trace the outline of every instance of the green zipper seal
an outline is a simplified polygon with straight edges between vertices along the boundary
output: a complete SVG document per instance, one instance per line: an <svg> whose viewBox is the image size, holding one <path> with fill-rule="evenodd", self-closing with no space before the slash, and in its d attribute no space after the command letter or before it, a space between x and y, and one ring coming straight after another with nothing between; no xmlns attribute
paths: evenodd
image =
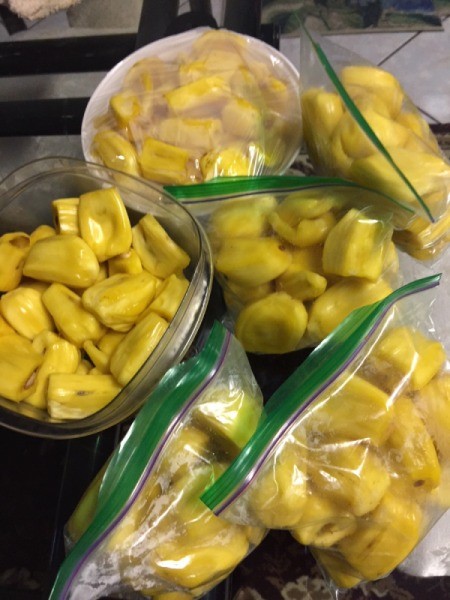
<svg viewBox="0 0 450 600"><path fill-rule="evenodd" d="M411 282L393 292L383 300L355 310L323 341L278 389L265 405L265 418L241 452L219 479L201 495L201 500L218 516L246 490L255 474L261 467L269 454L305 408L337 378L354 359L387 312L396 302L406 297L432 288L440 284L441 273Z"/></svg>
<svg viewBox="0 0 450 600"><path fill-rule="evenodd" d="M325 187L341 187L367 191L381 197L398 206L403 210L412 214L416 212L410 207L405 205L386 194L378 190L347 180L340 178L312 176L279 175L281 176L263 176L253 177L247 176L225 177L219 177L203 183L190 185L174 186L164 186L165 191L178 201L193 200L203 201L207 199L215 199L222 196L234 196L245 195L253 192L266 193L272 193L280 191L293 192L304 189Z"/></svg>
<svg viewBox="0 0 450 600"><path fill-rule="evenodd" d="M105 474L96 514L92 522L61 565L48 600L68 600L72 583L83 567L85 558L96 550L127 512L146 481L162 446L166 444L170 432L214 377L222 363L230 342L231 335L217 320L213 326L206 344L200 354L169 370L151 394L137 416L124 439L114 454Z"/></svg>
<svg viewBox="0 0 450 600"><path fill-rule="evenodd" d="M399 168L387 150L361 113L351 98L346 91L334 69L328 59L320 44L314 41L308 30L304 27L303 29L308 37L314 49L319 60L333 84L337 90L348 110L369 139L379 151L383 155L412 193L433 224L435 220L428 206L423 200L409 180Z"/></svg>

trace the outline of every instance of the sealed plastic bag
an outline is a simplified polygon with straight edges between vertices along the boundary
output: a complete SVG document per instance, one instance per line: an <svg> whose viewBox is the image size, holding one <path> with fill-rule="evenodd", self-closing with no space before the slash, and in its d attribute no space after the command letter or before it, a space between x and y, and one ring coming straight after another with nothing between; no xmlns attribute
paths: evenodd
<svg viewBox="0 0 450 600"><path fill-rule="evenodd" d="M242 347L230 333L216 322L203 350L196 356L169 371L151 395L110 460L105 472L94 481L69 522L66 532L72 549L60 569L50 599L92 600L105 596L161 599L168 592L184 593L184 599L200 597L226 577L264 536L265 529L231 524L213 514L199 500L199 494L221 474L254 432L262 411L262 397Z"/></svg>
<svg viewBox="0 0 450 600"><path fill-rule="evenodd" d="M301 144L300 80L297 70L281 53L259 40L229 31L200 28L160 40L136 51L109 73L94 93L87 108L82 125L82 136L85 158L160 183L194 183L222 175L252 175L283 172L293 162Z"/></svg>
<svg viewBox="0 0 450 600"><path fill-rule="evenodd" d="M393 228L387 212L395 203L383 195L348 181L313 177L286 177L225 179L196 186L166 187L167 191L182 202L203 223L213 250L215 274L222 287L228 311L227 320L247 352L265 354L282 354L319 343L354 309L387 296L400 280L397 252L392 240ZM379 204L386 205L382 219L373 207Z"/></svg>
<svg viewBox="0 0 450 600"><path fill-rule="evenodd" d="M448 494L450 455L450 362L427 315L440 275L409 283L381 301L353 312L306 360L266 403L267 417L229 469L201 498L217 515L235 523L289 530L299 543L309 546L336 589L349 588L364 580L375 580L388 574L408 555L450 503Z"/></svg>
<svg viewBox="0 0 450 600"><path fill-rule="evenodd" d="M317 172L324 175L344 177L388 194L406 207L414 209L415 216L411 219L399 210L396 214L398 229L403 230L395 235L398 243L412 255L421 260L434 259L449 243L450 209L450 164L439 148L437 141L428 124L408 97L399 82L391 73L373 65L356 55L326 40L315 41L307 31L303 30L301 52L301 68L304 91L301 100L305 142L312 162Z"/></svg>

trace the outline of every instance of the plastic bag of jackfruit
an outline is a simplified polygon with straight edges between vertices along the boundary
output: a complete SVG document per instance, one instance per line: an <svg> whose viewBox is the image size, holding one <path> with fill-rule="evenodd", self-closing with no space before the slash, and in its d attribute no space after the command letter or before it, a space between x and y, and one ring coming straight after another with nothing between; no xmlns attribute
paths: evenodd
<svg viewBox="0 0 450 600"><path fill-rule="evenodd" d="M384 577L400 564L450 504L448 493L450 456L450 362L429 318L430 297L435 297L440 275L411 282L381 301L355 311L306 360L278 389L265 406L267 417L229 468L201 497L217 516L235 524L289 530L298 542L309 547L328 578L337 598L341 588L350 588L365 580L374 580Z"/></svg>
<svg viewBox="0 0 450 600"><path fill-rule="evenodd" d="M99 85L88 104L82 127L82 139L85 158L160 183L195 183L221 175L252 175L282 172L291 165L301 145L300 79L297 70L281 53L259 40L226 30L199 28L155 42L133 53L113 69Z"/></svg>
<svg viewBox="0 0 450 600"><path fill-rule="evenodd" d="M59 572L50 599L92 600L106 596L161 599L172 593L183 600L198 598L224 579L264 537L265 528L235 525L215 516L199 499L200 494L222 473L253 433L262 414L262 396L242 347L226 329L216 322L203 349L198 355L171 369L153 392L108 462L106 469L94 480L77 507L66 527L67 542L71 549Z"/></svg>
<svg viewBox="0 0 450 600"><path fill-rule="evenodd" d="M384 192L393 197L406 208L413 209L414 216L402 211L396 211L397 230L396 240L408 253L421 260L430 260L440 254L450 241L450 163L440 150L436 137L395 76L389 72L372 64L355 54L315 35L314 40L310 33L303 29L300 61L303 86L301 98L305 144L314 167L318 174L343 177Z"/></svg>
<svg viewBox="0 0 450 600"><path fill-rule="evenodd" d="M247 352L259 354L281 354L317 345L354 309L384 298L399 285L401 277L397 250L393 242L393 224L388 212L395 203L388 197L348 181L315 177L278 176L271 177L224 179L195 186L166 187L167 191L185 204L204 226L212 246L215 274L222 288L227 311L225 320ZM381 203L387 208L380 212Z"/></svg>

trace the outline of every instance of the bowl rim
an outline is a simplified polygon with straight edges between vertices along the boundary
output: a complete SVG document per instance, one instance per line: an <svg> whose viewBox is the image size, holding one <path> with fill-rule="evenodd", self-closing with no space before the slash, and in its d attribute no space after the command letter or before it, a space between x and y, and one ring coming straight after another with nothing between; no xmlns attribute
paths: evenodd
<svg viewBox="0 0 450 600"><path fill-rule="evenodd" d="M137 413L165 373L184 359L202 325L209 301L213 283L213 259L209 240L201 224L196 218L183 204L178 202L159 185L98 164L70 157L50 156L33 160L15 169L0 181L0 213L32 182L53 175L81 172L85 174L101 173L109 178L103 182L115 185L121 190L127 187L114 181L114 175L128 178L133 186L137 185L143 189L148 188L161 195L168 204L176 207L192 224L197 235L199 252L198 260L193 270L189 287L173 320L157 346L156 365L167 348L177 337L177 330L182 318L190 313L190 301L198 293L196 313L180 348L175 352L176 358L171 357L170 366L154 374L151 386L140 391L140 402L135 402L126 410L123 402L115 406L116 399L130 384L132 393L137 396L136 388L142 387L149 373L142 375L141 370L145 365L146 361L139 371L141 379L136 382L134 377L109 404L87 418L62 421L40 420L28 415L0 406L0 425L16 432L35 437L53 439L73 439L96 434L125 421ZM107 416L105 422L99 418L102 414ZM128 190L136 194L136 188ZM148 202L154 203L155 200L148 198ZM34 409L30 406L29 413Z"/></svg>

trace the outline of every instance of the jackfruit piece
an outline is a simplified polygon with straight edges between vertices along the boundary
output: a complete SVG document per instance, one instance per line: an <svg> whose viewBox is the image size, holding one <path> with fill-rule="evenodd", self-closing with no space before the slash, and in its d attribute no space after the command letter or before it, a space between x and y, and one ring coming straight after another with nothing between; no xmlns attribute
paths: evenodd
<svg viewBox="0 0 450 600"><path fill-rule="evenodd" d="M148 212L132 229L133 247L141 260L143 267L157 278L166 278L173 273L179 274L190 264L190 257L169 235L158 221Z"/></svg>
<svg viewBox="0 0 450 600"><path fill-rule="evenodd" d="M176 184L180 184L188 182L188 162L191 157L190 153L187 149L163 142L151 137L147 137L144 141L142 149L138 156L138 161L143 174L147 178L161 183Z"/></svg>
<svg viewBox="0 0 450 600"><path fill-rule="evenodd" d="M137 253L133 248L128 248L130 249L109 259L107 267L108 269L108 276L112 276L120 273L133 274L137 274L141 273L143 269L141 261Z"/></svg>
<svg viewBox="0 0 450 600"><path fill-rule="evenodd" d="M138 97L131 89L125 89L111 96L109 103L118 125L121 129L127 127L130 121L137 117L141 114L141 105Z"/></svg>
<svg viewBox="0 0 450 600"><path fill-rule="evenodd" d="M146 310L147 311L152 311L159 315L168 321L171 322L178 310L189 287L189 281L183 276L179 276L172 274L167 278L157 287L156 294Z"/></svg>
<svg viewBox="0 0 450 600"><path fill-rule="evenodd" d="M302 219L294 226L288 224L276 211L269 214L268 219L274 231L284 240L297 247L303 247L314 246L323 243L331 230L336 225L336 218L331 211L324 213L316 218L308 219Z"/></svg>
<svg viewBox="0 0 450 600"><path fill-rule="evenodd" d="M81 357L79 349L73 344L50 331L47 330L42 332L34 338L33 343L34 348L43 355L43 361L37 373L36 389L23 401L44 410L47 406L47 388L49 375L52 373L75 373L79 365Z"/></svg>
<svg viewBox="0 0 450 600"><path fill-rule="evenodd" d="M37 384L37 372L43 361L43 356L33 348L32 342L26 338L15 333L0 336L0 393L3 397L16 402L20 402L33 393Z"/></svg>
<svg viewBox="0 0 450 600"><path fill-rule="evenodd" d="M226 450L231 450L232 455L236 455L244 446L256 429L262 410L262 398L239 388L214 390L205 397L203 401L194 408L193 419L204 429L211 432L213 438L222 443Z"/></svg>
<svg viewBox="0 0 450 600"><path fill-rule="evenodd" d="M380 152L367 157L354 160L349 171L349 178L361 184L379 190L396 199L413 205L417 203L416 197ZM396 165L404 174L420 197L434 191L440 178L448 177L450 173L450 168L440 156L425 152L413 152L404 148L390 148L389 154ZM434 208L437 215L446 198L441 197L441 202Z"/></svg>
<svg viewBox="0 0 450 600"><path fill-rule="evenodd" d="M80 296L64 285L55 283L49 286L47 290L42 294L42 301L45 307L52 317L58 330L65 338L76 346L81 348L86 340L98 341L105 334L105 327L99 322L95 316L84 308Z"/></svg>
<svg viewBox="0 0 450 600"><path fill-rule="evenodd" d="M0 298L0 304L3 317L14 330L21 335L31 340L43 330L54 330L54 324L53 320L42 301L42 293L32 288L19 286L15 289L5 293Z"/></svg>
<svg viewBox="0 0 450 600"><path fill-rule="evenodd" d="M112 330L107 330L105 334L96 342L99 349L109 357L110 357L117 346L126 334Z"/></svg>
<svg viewBox="0 0 450 600"><path fill-rule="evenodd" d="M307 498L306 447L296 440L289 439L277 451L273 458L273 464L257 478L255 485L249 496L249 510L265 528L290 528L296 525L302 517L302 514Z"/></svg>
<svg viewBox="0 0 450 600"><path fill-rule="evenodd" d="M217 115L219 110L227 102L231 95L231 91L224 79L217 75L211 75L171 90L166 92L164 95L172 112L177 116L186 116L203 118Z"/></svg>
<svg viewBox="0 0 450 600"><path fill-rule="evenodd" d="M127 211L119 191L115 186L85 193L80 196L78 210L78 219L81 236L86 242L96 255L99 262L103 262L115 256L128 251L131 245L132 239L131 226Z"/></svg>
<svg viewBox="0 0 450 600"><path fill-rule="evenodd" d="M132 144L118 132L111 130L103 130L96 133L93 139L92 150L94 154L99 156L101 162L107 167L118 170L131 175L138 176L141 174L136 151Z"/></svg>
<svg viewBox="0 0 450 600"><path fill-rule="evenodd" d="M23 267L23 275L48 282L56 282L78 288L86 288L93 284L97 279L100 269L98 261L93 251L83 239L75 235L69 234L59 234L37 241L30 249Z"/></svg>
<svg viewBox="0 0 450 600"><path fill-rule="evenodd" d="M439 460L431 437L417 409L411 399L406 396L400 396L394 403L393 411L392 430L386 443L386 450L396 471L409 478L415 488L422 487L427 490L431 490L439 485L441 472Z"/></svg>
<svg viewBox="0 0 450 600"><path fill-rule="evenodd" d="M360 441L347 441L325 444L318 448L310 450L308 466L308 473L313 484L324 496L340 505L358 517L366 514L374 510L380 502L390 484L389 474L382 461L370 448L366 440Z"/></svg>
<svg viewBox="0 0 450 600"><path fill-rule="evenodd" d="M350 209L329 232L324 244L322 261L325 273L347 277L358 277L375 281L382 275L386 255L393 231L392 226L385 221L371 216L357 209Z"/></svg>
<svg viewBox="0 0 450 600"><path fill-rule="evenodd" d="M276 207L276 197L269 195L265 195L247 199L244 201L232 201L217 209L212 214L208 226L208 233L213 242L225 238L255 238L264 236L268 231L268 224L267 217L268 213Z"/></svg>
<svg viewBox="0 0 450 600"><path fill-rule="evenodd" d="M0 336L6 335L15 334L16 332L8 323L4 318L1 313L1 300L0 303Z"/></svg>
<svg viewBox="0 0 450 600"><path fill-rule="evenodd" d="M51 418L62 419L81 419L96 413L112 401L120 391L121 387L111 375L102 374L94 375L90 373L86 375L73 373L71 374L53 373L49 375L47 394L47 408Z"/></svg>
<svg viewBox="0 0 450 600"><path fill-rule="evenodd" d="M151 56L142 59L133 64L126 74L123 83L124 88L130 88L139 92L153 92L162 87L177 85L178 77L177 69L155 56Z"/></svg>
<svg viewBox="0 0 450 600"><path fill-rule="evenodd" d="M310 142L315 140L318 136L322 141L322 143L326 143L343 116L343 104L340 96L336 93L326 91L320 88L310 88L301 95L301 104L305 134ZM315 146L321 146L316 141Z"/></svg>
<svg viewBox="0 0 450 600"><path fill-rule="evenodd" d="M237 238L224 240L215 258L215 268L220 275L239 285L253 287L269 282L283 273L289 265L292 259L290 254L278 240L266 236L265 238Z"/></svg>
<svg viewBox="0 0 450 600"><path fill-rule="evenodd" d="M390 106L386 103L386 99L375 92L363 86L351 84L346 86L346 90L349 95L359 110L362 111L368 109L377 113L388 119L394 119L393 115L391 114L392 106Z"/></svg>
<svg viewBox="0 0 450 600"><path fill-rule="evenodd" d="M354 374L345 371L324 397L305 418L305 425L313 436L320 435L326 439L337 440L365 440L373 445L378 446L385 442L390 433L391 423L393 418L392 401L389 395L371 383Z"/></svg>
<svg viewBox="0 0 450 600"><path fill-rule="evenodd" d="M339 211L344 206L345 200L338 192L326 192L322 190L319 192L312 190L307 190L300 192L295 192L287 195L277 208L277 212L282 219L292 226L297 226L300 221L304 219L315 219L323 216L330 211Z"/></svg>
<svg viewBox="0 0 450 600"><path fill-rule="evenodd" d="M392 368L397 370L408 379L408 387L412 390L420 390L436 375L446 361L446 353L441 343L425 336L418 330L404 326L391 328L374 347L373 356L387 362Z"/></svg>
<svg viewBox="0 0 450 600"><path fill-rule="evenodd" d="M247 352L270 354L282 354L296 350L299 346L306 329L308 317L307 311L303 303L284 292L275 292L259 300L245 306L238 315L235 325L235 335L242 344Z"/></svg>
<svg viewBox="0 0 450 600"><path fill-rule="evenodd" d="M212 148L217 147L223 136L223 122L219 119L213 118L207 119L195 118L190 118L168 117L160 122L158 126L158 136L161 141L177 147L186 148L192 148L201 152L206 152Z"/></svg>
<svg viewBox="0 0 450 600"><path fill-rule="evenodd" d="M380 279L375 282L346 278L328 287L323 294L314 300L309 312L307 331L308 336L313 340L320 341L330 333L355 309L378 301L389 295L392 291L391 287L384 281Z"/></svg>
<svg viewBox="0 0 450 600"><path fill-rule="evenodd" d="M275 291L275 288L272 282L270 282L253 287L242 286L229 281L223 283L222 289L224 301L227 308L231 314L236 315L242 310L243 306L264 298Z"/></svg>
<svg viewBox="0 0 450 600"><path fill-rule="evenodd" d="M246 140L258 140L262 133L262 115L260 109L254 104L244 98L238 97L232 97L224 106L221 113L221 117L224 131L229 135Z"/></svg>
<svg viewBox="0 0 450 600"><path fill-rule="evenodd" d="M7 292L16 288L20 283L22 277L23 267L26 257L30 247L30 236L22 232L18 232L14 234L5 234L0 237L0 263L2 266L0 272L0 292Z"/></svg>
<svg viewBox="0 0 450 600"><path fill-rule="evenodd" d="M52 236L56 234L55 228L48 225L42 224L33 230L30 235L30 245L32 245L36 242L42 239Z"/></svg>
<svg viewBox="0 0 450 600"><path fill-rule="evenodd" d="M306 501L302 509L300 519L291 530L292 536L302 545L324 548L332 546L348 535L354 532L357 526L357 521L355 516L316 491L309 489Z"/></svg>
<svg viewBox="0 0 450 600"><path fill-rule="evenodd" d="M387 575L403 561L413 549L419 541L422 530L423 516L420 508L411 498L394 495L388 490L376 509L363 521L359 525L357 531L343 539L337 546L344 559L366 580L375 580Z"/></svg>
<svg viewBox="0 0 450 600"><path fill-rule="evenodd" d="M168 322L155 313L151 312L144 318L136 323L134 327L127 333L117 346L111 356L110 363L110 370L112 374L122 386L126 385L142 366L154 350L169 326Z"/></svg>
<svg viewBox="0 0 450 600"><path fill-rule="evenodd" d="M289 276L291 273L294 274L301 271L309 271L324 276L322 265L322 259L323 245L316 245L314 246L308 246L304 248L294 248L290 249L292 257L291 263L284 273L283 275Z"/></svg>
<svg viewBox="0 0 450 600"><path fill-rule="evenodd" d="M276 280L276 290L287 293L294 298L302 302L314 299L323 294L327 286L327 280L322 276L313 272L300 269L296 271L291 267Z"/></svg>
<svg viewBox="0 0 450 600"><path fill-rule="evenodd" d="M340 78L344 87L355 85L365 88L375 93L381 98L389 109L390 116L394 117L398 114L402 106L405 96L400 84L398 80L389 72L378 67L367 65L350 65L343 68L340 73Z"/></svg>
<svg viewBox="0 0 450 600"><path fill-rule="evenodd" d="M434 441L439 453L445 460L450 459L450 374L446 373L435 377L414 396L414 402L422 417L427 429Z"/></svg>
<svg viewBox="0 0 450 600"><path fill-rule="evenodd" d="M123 332L128 332L152 301L155 295L156 287L158 281L156 277L145 271L135 275L123 274L116 274L90 287L83 292L82 299L83 307L92 314L107 327L116 331Z"/></svg>
<svg viewBox="0 0 450 600"><path fill-rule="evenodd" d="M200 160L200 168L204 180L208 180L222 176L242 176L259 174L264 164L264 156L258 146L251 142L247 144L235 144L217 149L213 149L202 156Z"/></svg>
<svg viewBox="0 0 450 600"><path fill-rule="evenodd" d="M187 425L181 429L177 433L169 442L167 446L166 451L162 456L158 471L166 476L169 475L172 482L176 482L194 472L200 465L208 465L213 459L211 439L209 434L203 430L193 425Z"/></svg>
<svg viewBox="0 0 450 600"><path fill-rule="evenodd" d="M52 217L56 233L59 235L62 234L68 234L78 236L80 236L78 217L79 197L68 197L66 198L59 198L52 201Z"/></svg>
<svg viewBox="0 0 450 600"><path fill-rule="evenodd" d="M436 139L427 122L421 116L418 112L401 111L396 118L397 122L409 129L414 135L428 145L432 152L438 154L440 153L440 149Z"/></svg>

